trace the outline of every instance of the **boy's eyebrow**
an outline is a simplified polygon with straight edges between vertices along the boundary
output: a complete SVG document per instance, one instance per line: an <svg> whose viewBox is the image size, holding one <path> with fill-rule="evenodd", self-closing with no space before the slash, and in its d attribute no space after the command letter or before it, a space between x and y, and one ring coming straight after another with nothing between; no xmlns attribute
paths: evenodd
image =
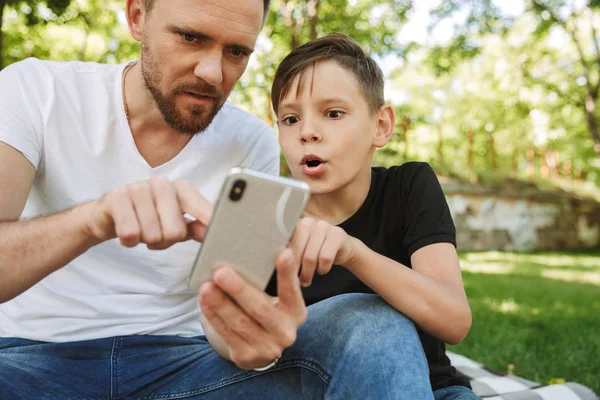
<svg viewBox="0 0 600 400"><path fill-rule="evenodd" d="M182 26L180 27L172 24L168 26L168 29L174 32L182 33L188 35L190 35L198 39L203 40L214 40L214 38L210 36L203 33L197 31L191 28ZM254 49L244 45L240 44L229 44L228 46L241 50L250 54L254 52Z"/></svg>
<svg viewBox="0 0 600 400"><path fill-rule="evenodd" d="M350 101L341 97L326 97L328 98L314 99L312 101L313 105L315 103L319 105L337 104L341 103L344 105L349 105ZM300 107L297 101L291 100L284 100L280 102L279 108L281 109L285 108L294 110Z"/></svg>

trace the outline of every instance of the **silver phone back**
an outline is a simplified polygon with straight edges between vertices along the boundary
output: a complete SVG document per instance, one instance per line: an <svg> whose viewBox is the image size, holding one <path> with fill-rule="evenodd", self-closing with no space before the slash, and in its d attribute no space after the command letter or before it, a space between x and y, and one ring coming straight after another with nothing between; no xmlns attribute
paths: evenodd
<svg viewBox="0 0 600 400"><path fill-rule="evenodd" d="M189 288L196 291L204 281L210 280L215 269L223 262L228 264L250 283L261 290L265 289L274 270L276 256L287 244L310 196L309 186L303 182L274 176L242 168L233 168L224 183L203 243L195 261L189 280ZM229 197L234 185L239 179L247 183L240 200L234 201Z"/></svg>

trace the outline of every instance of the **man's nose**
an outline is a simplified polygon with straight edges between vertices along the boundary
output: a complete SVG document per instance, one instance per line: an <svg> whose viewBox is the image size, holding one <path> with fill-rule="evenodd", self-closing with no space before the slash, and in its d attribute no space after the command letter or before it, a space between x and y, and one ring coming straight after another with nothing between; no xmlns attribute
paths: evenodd
<svg viewBox="0 0 600 400"><path fill-rule="evenodd" d="M223 79L222 62L222 52L218 49L211 50L203 53L194 70L194 74L205 81L212 86L216 86L222 83Z"/></svg>

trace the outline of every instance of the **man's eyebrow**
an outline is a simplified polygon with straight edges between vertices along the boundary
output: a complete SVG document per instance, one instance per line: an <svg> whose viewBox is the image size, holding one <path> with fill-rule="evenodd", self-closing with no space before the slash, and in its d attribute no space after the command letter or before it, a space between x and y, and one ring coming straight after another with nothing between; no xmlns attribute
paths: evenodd
<svg viewBox="0 0 600 400"><path fill-rule="evenodd" d="M181 26L171 25L167 26L169 30L173 32L177 32L192 36L198 39L205 40L215 40L211 36L197 31L191 28ZM254 49L244 45L240 44L228 44L227 46L231 48L235 48L241 50L250 54L254 52Z"/></svg>

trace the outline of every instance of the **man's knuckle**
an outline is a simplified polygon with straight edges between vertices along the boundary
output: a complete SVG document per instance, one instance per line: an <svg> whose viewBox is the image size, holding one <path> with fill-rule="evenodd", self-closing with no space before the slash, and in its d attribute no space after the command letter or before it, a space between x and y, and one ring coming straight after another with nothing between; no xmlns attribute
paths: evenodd
<svg viewBox="0 0 600 400"><path fill-rule="evenodd" d="M284 330L282 336L282 340L283 344L286 348L290 346L295 342L297 337L296 330L296 329L291 327Z"/></svg>
<svg viewBox="0 0 600 400"><path fill-rule="evenodd" d="M187 230L182 226L180 227L175 227L165 228L163 234L164 232L164 240L167 241L173 241L175 242L183 240L187 235Z"/></svg>
<svg viewBox="0 0 600 400"><path fill-rule="evenodd" d="M271 314L272 310L272 306L266 303L261 302L254 307L253 306L250 310L250 316L256 320L260 320L267 316Z"/></svg>

